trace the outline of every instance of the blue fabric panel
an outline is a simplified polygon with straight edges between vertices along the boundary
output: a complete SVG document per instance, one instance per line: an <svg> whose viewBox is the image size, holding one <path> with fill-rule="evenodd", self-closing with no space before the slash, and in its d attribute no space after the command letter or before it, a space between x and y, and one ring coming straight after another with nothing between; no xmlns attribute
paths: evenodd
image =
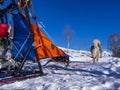
<svg viewBox="0 0 120 90"><path fill-rule="evenodd" d="M20 14L15 14L14 16L13 14L14 29L14 38L12 42L13 42L13 49L12 47L13 57L15 59L22 59L26 54L28 50L33 42L33 38L29 37L30 33L30 31L27 23L24 17ZM32 49L28 57L27 56L27 60L32 60L33 62L35 57L35 53L34 49Z"/></svg>

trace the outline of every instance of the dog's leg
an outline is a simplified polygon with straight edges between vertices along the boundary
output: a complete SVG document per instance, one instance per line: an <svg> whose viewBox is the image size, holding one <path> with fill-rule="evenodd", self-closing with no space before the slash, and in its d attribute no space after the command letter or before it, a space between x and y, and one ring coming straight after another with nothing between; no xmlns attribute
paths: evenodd
<svg viewBox="0 0 120 90"><path fill-rule="evenodd" d="M95 59L97 58L93 58L92 60L94 64L96 61Z"/></svg>

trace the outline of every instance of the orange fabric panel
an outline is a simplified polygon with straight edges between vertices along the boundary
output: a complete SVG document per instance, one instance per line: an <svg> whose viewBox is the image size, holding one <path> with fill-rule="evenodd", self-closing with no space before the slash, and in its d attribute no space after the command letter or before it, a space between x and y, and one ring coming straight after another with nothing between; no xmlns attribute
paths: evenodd
<svg viewBox="0 0 120 90"><path fill-rule="evenodd" d="M41 31L40 32L38 28L37 30L37 28L31 21L31 25L32 31L34 34L34 40L36 44L36 47L38 54L39 59L46 58L50 58L60 56L66 56L66 53L65 53L60 49L53 44Z"/></svg>

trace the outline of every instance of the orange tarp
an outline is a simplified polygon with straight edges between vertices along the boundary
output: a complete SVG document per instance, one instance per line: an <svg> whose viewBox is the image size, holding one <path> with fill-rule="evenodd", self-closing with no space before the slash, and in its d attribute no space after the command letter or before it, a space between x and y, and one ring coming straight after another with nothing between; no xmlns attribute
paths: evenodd
<svg viewBox="0 0 120 90"><path fill-rule="evenodd" d="M50 58L60 56L66 56L66 53L65 53L60 49L53 44L39 29L31 22L31 25L32 31L34 34L34 40L36 45L35 49L36 47L39 59L48 58Z"/></svg>

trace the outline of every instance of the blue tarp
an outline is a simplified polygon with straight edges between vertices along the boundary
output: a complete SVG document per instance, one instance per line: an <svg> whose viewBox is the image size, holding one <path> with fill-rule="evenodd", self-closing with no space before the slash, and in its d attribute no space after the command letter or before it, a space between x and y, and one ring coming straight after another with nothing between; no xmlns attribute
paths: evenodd
<svg viewBox="0 0 120 90"><path fill-rule="evenodd" d="M14 15L13 16L14 30L14 35L13 39L12 43L13 41L13 46L12 50L13 58L16 59L23 59L23 58L26 54L28 50L33 42L33 38L31 37L30 36L30 30L28 26L28 24L24 17L20 14L19 13ZM27 60L32 60L33 62L35 57L35 53L34 49L32 49L28 57L27 56Z"/></svg>

